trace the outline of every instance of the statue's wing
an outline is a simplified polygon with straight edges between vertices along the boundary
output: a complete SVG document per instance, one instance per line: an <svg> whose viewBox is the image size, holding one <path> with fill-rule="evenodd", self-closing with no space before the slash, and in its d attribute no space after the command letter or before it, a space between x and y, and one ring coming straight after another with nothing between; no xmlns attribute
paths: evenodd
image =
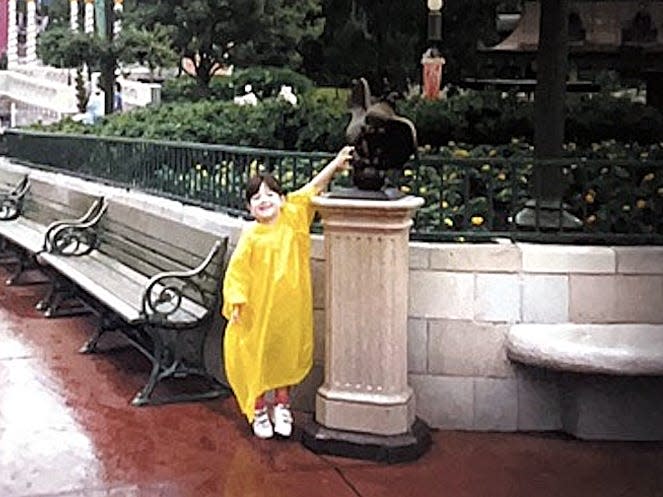
<svg viewBox="0 0 663 497"><path fill-rule="evenodd" d="M364 77L354 81L348 104L351 115L351 119L346 129L346 141L350 144L355 144L360 137L363 127L365 114L370 105L370 89L367 81Z"/></svg>
<svg viewBox="0 0 663 497"><path fill-rule="evenodd" d="M399 116L395 116L389 119L383 119L378 116L367 114L366 119L367 126L371 131L366 138L368 142L371 151L380 155L382 166L386 169L397 169L402 167L416 150L417 144L416 131L414 125L409 119Z"/></svg>

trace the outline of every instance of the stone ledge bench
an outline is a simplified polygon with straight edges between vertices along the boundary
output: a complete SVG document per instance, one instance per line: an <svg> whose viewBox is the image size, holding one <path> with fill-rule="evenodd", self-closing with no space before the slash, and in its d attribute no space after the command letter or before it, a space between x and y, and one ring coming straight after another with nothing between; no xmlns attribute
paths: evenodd
<svg viewBox="0 0 663 497"><path fill-rule="evenodd" d="M562 430L579 438L613 440L663 440L663 324L584 324L563 323L559 324L518 324L511 326L506 339L507 355L512 361L553 371L556 382Z"/></svg>

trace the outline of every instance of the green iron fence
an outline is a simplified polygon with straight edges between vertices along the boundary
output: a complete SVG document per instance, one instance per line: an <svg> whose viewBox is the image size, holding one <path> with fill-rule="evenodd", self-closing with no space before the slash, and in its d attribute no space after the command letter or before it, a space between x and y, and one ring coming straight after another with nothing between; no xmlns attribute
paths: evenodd
<svg viewBox="0 0 663 497"><path fill-rule="evenodd" d="M390 181L405 192L424 197L425 205L416 214L412 239L436 241L487 241L500 237L518 240L565 243L637 244L663 244L663 161L633 160L589 160L579 157L543 162L525 158L446 158L426 155L412 159L403 171L392 175ZM36 167L61 171L87 178L145 191L238 215L246 215L243 197L244 186L249 176L263 170L271 171L288 191L301 186L332 158L333 154L258 149L232 146L76 135L65 135L9 129L3 138L8 156ZM562 168L563 208L545 212L535 203L530 224L524 227L520 220L528 200L539 195L531 186L534 166ZM336 178L334 186L350 186L350 177L346 175ZM573 228L558 228L568 219L576 221Z"/></svg>

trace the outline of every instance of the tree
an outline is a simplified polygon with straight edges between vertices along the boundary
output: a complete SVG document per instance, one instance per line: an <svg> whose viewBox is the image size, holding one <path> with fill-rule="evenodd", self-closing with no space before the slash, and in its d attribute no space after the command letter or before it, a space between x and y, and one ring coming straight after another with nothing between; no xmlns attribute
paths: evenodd
<svg viewBox="0 0 663 497"><path fill-rule="evenodd" d="M301 61L299 46L307 36L316 36L321 31L320 10L320 0L192 0L183 5L180 0L144 0L139 3L137 26L151 30L158 24L171 28L173 49L182 57L190 58L193 63L198 84L203 91L208 89L213 74L221 67L228 64L246 65L269 64L287 65L296 69Z"/></svg>
<svg viewBox="0 0 663 497"><path fill-rule="evenodd" d="M144 28L139 28L132 25L128 25L124 27L118 39L118 56L120 61L128 63L137 62L148 67L150 71L150 77L154 79L154 73L157 68L175 66L178 61L177 55L172 48L171 41L171 29L156 23L151 31Z"/></svg>
<svg viewBox="0 0 663 497"><path fill-rule="evenodd" d="M319 52L324 58L324 63L318 69L317 79L329 83L346 85L352 79L362 76L368 77L372 87L379 84L386 76L396 88L404 88L407 80L419 82L421 71L421 56L429 44L427 37L427 8L425 0L406 2L399 0L325 0L324 11L326 22ZM443 9L443 39L440 48L447 61L443 78L447 82L457 81L468 73L474 75L477 39L489 44L496 40L494 17L497 0L477 0L473 2L445 2Z"/></svg>

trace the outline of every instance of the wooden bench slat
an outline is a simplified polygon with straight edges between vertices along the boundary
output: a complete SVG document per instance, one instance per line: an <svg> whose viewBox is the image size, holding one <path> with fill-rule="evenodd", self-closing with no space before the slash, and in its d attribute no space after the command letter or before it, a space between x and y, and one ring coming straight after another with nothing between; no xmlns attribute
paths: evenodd
<svg viewBox="0 0 663 497"><path fill-rule="evenodd" d="M4 221L0 222L0 235L13 243L22 247L30 252L35 253L42 249L46 227L31 220L20 218L12 221Z"/></svg>
<svg viewBox="0 0 663 497"><path fill-rule="evenodd" d="M167 246L165 253L178 249L191 254L198 254L204 257L207 253L217 237L212 234L171 218L165 215L161 216L155 213L146 212L134 207L124 205L117 202L111 202L103 221L106 229L114 232L118 232L129 238L139 235L158 242L156 248L161 243Z"/></svg>
<svg viewBox="0 0 663 497"><path fill-rule="evenodd" d="M79 285L88 293L118 314L129 324L139 323L145 320L141 313L141 297L147 281L143 275L134 272L117 262L100 254L90 254L90 256L65 258L43 253L42 259L65 274ZM169 321L175 324L183 324L192 323L202 318L207 312L205 308L191 301L184 302L181 310L169 317Z"/></svg>

